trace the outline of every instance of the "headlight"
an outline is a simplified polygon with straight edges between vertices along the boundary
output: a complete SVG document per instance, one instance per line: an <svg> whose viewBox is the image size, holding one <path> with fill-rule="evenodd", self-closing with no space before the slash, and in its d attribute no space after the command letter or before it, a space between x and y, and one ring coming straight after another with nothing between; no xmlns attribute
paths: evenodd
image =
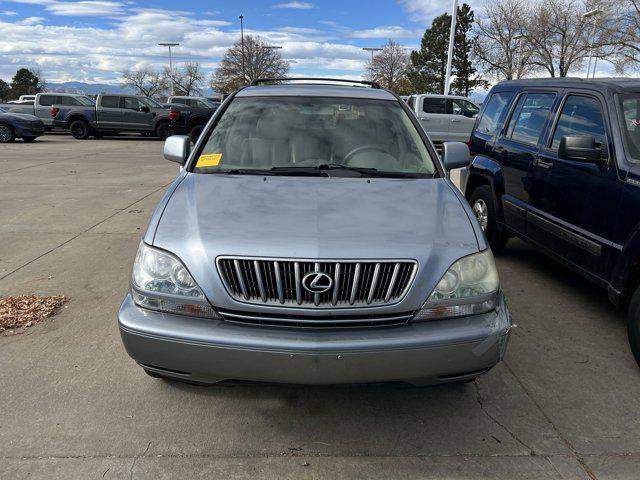
<svg viewBox="0 0 640 480"><path fill-rule="evenodd" d="M491 251L488 249L482 252L465 257L457 261L450 267L436 286L426 302L418 313L413 317L416 321L464 316L488 312L495 309L498 297L499 283L497 271Z"/></svg>
<svg viewBox="0 0 640 480"><path fill-rule="evenodd" d="M132 276L132 295L136 304L144 308L188 315L218 318L217 312L211 306L189 272L177 257L167 252L156 249L141 242L135 259Z"/></svg>

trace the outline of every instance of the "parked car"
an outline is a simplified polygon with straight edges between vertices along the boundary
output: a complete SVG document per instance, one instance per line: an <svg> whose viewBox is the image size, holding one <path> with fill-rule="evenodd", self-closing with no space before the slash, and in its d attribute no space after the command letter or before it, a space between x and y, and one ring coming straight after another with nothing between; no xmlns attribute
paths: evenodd
<svg viewBox="0 0 640 480"><path fill-rule="evenodd" d="M214 102L205 97L180 97L175 96L169 97L168 101L171 105L170 122L170 134L181 135L188 134L194 144L202 132L206 124L210 118L220 106L220 102Z"/></svg>
<svg viewBox="0 0 640 480"><path fill-rule="evenodd" d="M438 148L444 141L468 141L471 132L480 107L466 97L447 95L420 94L410 96L407 103L419 119L421 124L433 142Z"/></svg>
<svg viewBox="0 0 640 480"><path fill-rule="evenodd" d="M469 164L467 144L445 142L441 161L415 117L400 98L385 90L338 84L331 85L300 83L250 86L235 93L214 116L193 149L187 136L171 136L165 143L164 157L184 167L157 207L137 252L130 291L119 310L119 329L127 351L149 375L210 384L227 379L315 384L399 381L421 384L469 381L493 367L504 355L511 323L492 256L479 225L464 198L448 180L445 169Z"/></svg>
<svg viewBox="0 0 640 480"><path fill-rule="evenodd" d="M503 82L492 89L473 130L470 146L475 157L466 175L464 190L493 250L498 252L506 246L509 237L517 236L539 247L551 256L607 290L612 302L628 311L630 344L636 359L640 363L640 81L635 79L582 80L577 78Z"/></svg>
<svg viewBox="0 0 640 480"><path fill-rule="evenodd" d="M16 138L20 138L25 142L31 142L44 133L44 123L35 116L26 114L12 113L8 112L0 107L0 143L8 143L13 142Z"/></svg>
<svg viewBox="0 0 640 480"><path fill-rule="evenodd" d="M54 126L54 122L51 116L51 107L55 104L73 107L89 106L94 105L94 101L90 97L83 95L63 93L48 92L36 94L34 102L26 100L25 103L0 104L0 107L11 113L20 113L34 115L43 121L47 130L51 130Z"/></svg>
<svg viewBox="0 0 640 480"><path fill-rule="evenodd" d="M95 105L68 107L64 105L52 105L50 114L53 118L55 127L68 128L75 139L86 139L92 136L98 137L117 133L122 131L137 132L158 137L164 140L169 134L169 109L164 107L152 98L142 96L128 95L100 94Z"/></svg>

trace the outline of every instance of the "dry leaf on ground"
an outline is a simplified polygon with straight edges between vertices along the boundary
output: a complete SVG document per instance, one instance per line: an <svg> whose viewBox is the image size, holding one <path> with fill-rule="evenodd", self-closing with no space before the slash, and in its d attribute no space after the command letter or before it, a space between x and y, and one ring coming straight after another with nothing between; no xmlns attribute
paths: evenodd
<svg viewBox="0 0 640 480"><path fill-rule="evenodd" d="M52 296L22 295L18 296L0 297L0 333L5 335L16 333L16 329L22 330L38 322L54 315L59 308L68 302L68 298L62 295Z"/></svg>

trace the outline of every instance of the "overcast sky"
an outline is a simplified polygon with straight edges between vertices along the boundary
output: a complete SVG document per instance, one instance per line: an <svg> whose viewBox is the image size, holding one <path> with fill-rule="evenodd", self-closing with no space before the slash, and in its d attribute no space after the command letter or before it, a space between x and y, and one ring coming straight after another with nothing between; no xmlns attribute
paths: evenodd
<svg viewBox="0 0 640 480"><path fill-rule="evenodd" d="M360 48L367 46L378 46L392 38L409 47L417 46L424 30L433 17L450 9L450 0L334 0L324 1L250 0L218 1L187 0L180 2L173 0L130 1L126 0L93 0L79 1L57 0L0 0L0 78L10 79L18 67L31 66L39 67L48 81L117 82L123 69L149 66L158 68L168 63L166 48L156 46L160 41L174 41L182 44L175 51L176 62L198 61L208 70L213 70L226 49L239 37L239 14L245 16L245 33L262 35L270 44L283 46L282 55L292 62L292 73L299 74L345 77L360 77L368 54Z"/></svg>

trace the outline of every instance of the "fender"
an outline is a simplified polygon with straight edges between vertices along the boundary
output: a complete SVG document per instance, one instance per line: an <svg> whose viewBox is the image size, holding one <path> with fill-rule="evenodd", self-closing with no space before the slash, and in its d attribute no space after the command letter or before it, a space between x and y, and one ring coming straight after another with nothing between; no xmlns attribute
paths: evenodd
<svg viewBox="0 0 640 480"><path fill-rule="evenodd" d="M210 115L206 115L201 113L191 113L187 120L187 124L189 131L194 125L199 124L206 125L206 124L213 114L213 111Z"/></svg>
<svg viewBox="0 0 640 480"><path fill-rule="evenodd" d="M478 155L473 160L469 168L469 177L467 182L467 195L471 193L470 189L468 189L468 186L479 183L488 183L492 188L498 200L505 194L504 179L502 169L502 165L493 159L482 155ZM482 180L479 182L473 180L474 176L479 176Z"/></svg>
<svg viewBox="0 0 640 480"><path fill-rule="evenodd" d="M610 286L620 294L624 294L629 280L634 280L630 277L640 273L640 225L636 225L617 260L612 271Z"/></svg>
<svg viewBox="0 0 640 480"><path fill-rule="evenodd" d="M151 126L153 131L155 131L159 123L164 122L170 123L169 118L169 114L168 111L165 115L165 113L159 114L154 118Z"/></svg>
<svg viewBox="0 0 640 480"><path fill-rule="evenodd" d="M57 108L60 108L62 115L62 121L69 125L71 124L71 122L77 119L82 119L89 123L90 126L96 126L97 123L96 118L96 114L94 109L90 107L80 108L73 108L69 110L65 110L65 106L61 106L53 105Z"/></svg>

